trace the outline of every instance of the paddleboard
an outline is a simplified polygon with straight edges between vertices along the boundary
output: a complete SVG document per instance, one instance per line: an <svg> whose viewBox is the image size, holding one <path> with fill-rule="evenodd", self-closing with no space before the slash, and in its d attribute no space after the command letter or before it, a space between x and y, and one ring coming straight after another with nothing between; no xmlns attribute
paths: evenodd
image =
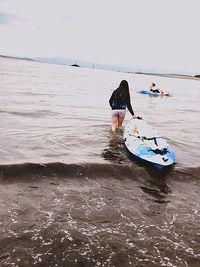
<svg viewBox="0 0 200 267"><path fill-rule="evenodd" d="M164 96L169 96L169 93L158 93L150 91L144 90L140 90L139 93L152 95L157 96L161 96L166 95Z"/></svg>
<svg viewBox="0 0 200 267"><path fill-rule="evenodd" d="M172 165L175 161L175 154L165 139L153 128L146 122L142 119L131 119L125 127L124 134L124 141L126 146L130 153L139 158L146 161L157 165L164 166L168 166Z"/></svg>

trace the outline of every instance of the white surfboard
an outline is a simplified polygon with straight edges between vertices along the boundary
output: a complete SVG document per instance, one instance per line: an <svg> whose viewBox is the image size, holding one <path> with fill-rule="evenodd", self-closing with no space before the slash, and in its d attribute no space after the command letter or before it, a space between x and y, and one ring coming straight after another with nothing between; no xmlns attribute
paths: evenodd
<svg viewBox="0 0 200 267"><path fill-rule="evenodd" d="M169 145L165 139L161 137L159 133L148 124L142 119L131 119L125 127L124 136L124 141L126 146L130 152L135 156L143 160L156 164L163 166L168 166L172 165L175 161L175 156L174 152Z"/></svg>

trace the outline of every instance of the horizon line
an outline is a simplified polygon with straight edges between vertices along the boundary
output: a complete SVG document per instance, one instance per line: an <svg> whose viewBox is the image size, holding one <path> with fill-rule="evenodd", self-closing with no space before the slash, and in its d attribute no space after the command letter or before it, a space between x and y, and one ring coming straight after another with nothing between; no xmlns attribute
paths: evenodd
<svg viewBox="0 0 200 267"><path fill-rule="evenodd" d="M133 67L131 66L127 66L127 69L121 65L112 65L101 63L95 63L88 61L84 60L80 60L69 58L55 56L49 57L28 57L16 56L6 55L0 54L0 57L15 59L22 60L27 60L35 62L45 63L61 65L72 66L76 65L76 67L90 67L88 66L82 66L77 63L78 61L82 62L86 64L91 64L90 68L94 69L96 64L97 67L98 65L97 69L107 69L115 71L119 71L127 73L139 74L152 75L167 75L192 77L197 78L195 77L200 78L200 75L196 74L184 74L187 73L188 72L184 71L185 73L172 73L165 71L161 70L157 72L152 72L153 68L152 67L151 72L149 68L149 71L145 70L145 66L143 71L139 69L143 69L141 68ZM57 59L70 60L76 62L70 64L52 61L52 59ZM130 71L131 68L136 70L134 71ZM112 69L115 68L121 68L121 70L117 69ZM50 61L45 61L46 60L44 59L48 60ZM43 58L44 61L42 61Z"/></svg>

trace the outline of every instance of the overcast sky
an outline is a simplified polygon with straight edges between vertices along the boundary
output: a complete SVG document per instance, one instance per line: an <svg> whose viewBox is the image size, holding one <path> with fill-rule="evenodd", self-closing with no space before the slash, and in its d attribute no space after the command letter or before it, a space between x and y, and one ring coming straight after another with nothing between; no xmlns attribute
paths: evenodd
<svg viewBox="0 0 200 267"><path fill-rule="evenodd" d="M142 68L153 68L171 70L171 71L182 70L188 72L200 73L200 0L0 0L0 54L4 54L16 56L25 56L29 57L48 56L52 57L57 56L91 61L95 63L117 64L118 65L124 64L135 67Z"/></svg>

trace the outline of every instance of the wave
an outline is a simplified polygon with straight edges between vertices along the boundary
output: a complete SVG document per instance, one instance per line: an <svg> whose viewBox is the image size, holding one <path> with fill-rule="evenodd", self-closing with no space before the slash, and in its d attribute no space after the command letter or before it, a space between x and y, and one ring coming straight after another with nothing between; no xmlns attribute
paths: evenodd
<svg viewBox="0 0 200 267"><path fill-rule="evenodd" d="M53 112L49 110L39 110L31 112L23 111L25 112L21 111L22 112L16 111L12 111L0 110L0 113L5 113L11 115L25 117L37 118L41 118L50 116L54 116L58 114L58 113Z"/></svg>
<svg viewBox="0 0 200 267"><path fill-rule="evenodd" d="M148 180L149 178L169 180L180 180L178 181L198 180L200 176L200 167L174 168L166 168L162 170L158 170L146 167L131 166L126 164L94 163L72 164L68 164L57 162L51 163L28 163L5 165L0 165L0 177L1 181L6 180L20 180L35 179L35 178L39 179L51 177L64 178L81 178L86 177L91 178L103 178L110 179L108 178L123 179L144 180Z"/></svg>

